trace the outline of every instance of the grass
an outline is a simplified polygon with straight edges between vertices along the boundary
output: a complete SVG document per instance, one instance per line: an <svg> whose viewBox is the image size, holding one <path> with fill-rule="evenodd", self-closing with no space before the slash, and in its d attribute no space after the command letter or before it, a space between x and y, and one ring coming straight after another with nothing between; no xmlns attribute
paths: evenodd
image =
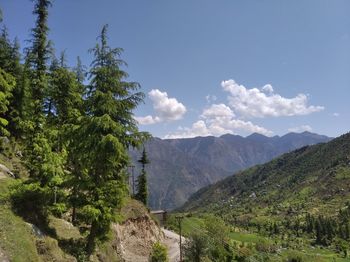
<svg viewBox="0 0 350 262"><path fill-rule="evenodd" d="M47 236L40 238L35 238L32 233L30 225L25 222L22 218L18 216L12 211L9 196L9 187L17 182L15 180L8 178L4 179L0 179L0 247L12 262L26 262L49 261L60 261L65 262L75 261L72 257L64 253L60 248L57 240ZM55 229L58 236L68 238L80 236L79 232L75 227L75 230L62 224L61 219L51 217L51 226Z"/></svg>
<svg viewBox="0 0 350 262"><path fill-rule="evenodd" d="M121 209L115 212L116 221L114 222L121 223L122 223L129 219L135 219L139 217L143 216L148 213L148 211L144 205L138 201L130 198L129 198L125 200Z"/></svg>
<svg viewBox="0 0 350 262"><path fill-rule="evenodd" d="M187 236L192 232L198 230L205 230L204 227L204 219L196 217L186 217L183 219L182 226L182 231L185 236Z"/></svg>
<svg viewBox="0 0 350 262"><path fill-rule="evenodd" d="M303 261L318 262L341 262L350 261L350 259L348 258L341 258L334 253L328 250L324 249L314 248L315 249L310 248L306 248L300 251L296 250L285 250L280 254L282 258L282 260L288 259L288 257L293 256L293 257L297 256L301 257Z"/></svg>
<svg viewBox="0 0 350 262"><path fill-rule="evenodd" d="M49 227L53 229L56 233L58 239L65 240L74 239L72 240L77 240L82 238L82 237L77 227L75 227L70 223L64 220L65 219L61 219L51 216L49 218Z"/></svg>
<svg viewBox="0 0 350 262"><path fill-rule="evenodd" d="M20 262L41 261L36 249L35 240L31 233L31 229L25 222L23 219L13 213L11 209L10 203L8 197L9 190L9 186L14 183L14 180L8 178L6 179L0 179L0 246L4 253L9 257L10 261L16 262Z"/></svg>
<svg viewBox="0 0 350 262"><path fill-rule="evenodd" d="M255 244L262 241L266 241L267 239L263 237L257 235L253 233L232 232L231 232L228 237L232 240L246 243L251 243Z"/></svg>
<svg viewBox="0 0 350 262"><path fill-rule="evenodd" d="M187 236L196 231L201 230L205 231L205 224L204 218L194 216L190 216L182 214L170 214L168 217L167 226L169 229L179 233L179 230L178 223L175 217L179 215L184 217L182 221L182 235Z"/></svg>
<svg viewBox="0 0 350 262"><path fill-rule="evenodd" d="M350 178L350 168L346 167L339 167L337 171L336 178L336 179L341 180Z"/></svg>

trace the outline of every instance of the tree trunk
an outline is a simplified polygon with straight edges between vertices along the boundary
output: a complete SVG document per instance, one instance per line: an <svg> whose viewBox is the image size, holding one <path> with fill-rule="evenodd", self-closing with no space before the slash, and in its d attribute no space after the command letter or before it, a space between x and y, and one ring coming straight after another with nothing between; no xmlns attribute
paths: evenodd
<svg viewBox="0 0 350 262"><path fill-rule="evenodd" d="M74 202L72 209L72 223L75 227L76 223L76 207Z"/></svg>
<svg viewBox="0 0 350 262"><path fill-rule="evenodd" d="M74 186L73 189L73 194L72 209L72 224L75 225L76 225L76 209L77 193L76 186Z"/></svg>
<svg viewBox="0 0 350 262"><path fill-rule="evenodd" d="M94 252L95 246L95 242L98 226L96 221L92 223L90 230L86 247L86 252L90 255Z"/></svg>

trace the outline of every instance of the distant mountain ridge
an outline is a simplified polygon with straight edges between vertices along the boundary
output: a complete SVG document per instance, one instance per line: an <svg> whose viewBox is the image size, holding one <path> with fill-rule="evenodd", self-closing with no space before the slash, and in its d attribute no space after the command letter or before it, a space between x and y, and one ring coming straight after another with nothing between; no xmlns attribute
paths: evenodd
<svg viewBox="0 0 350 262"><path fill-rule="evenodd" d="M301 133L289 133L283 136L267 137L263 135L255 133L245 137L228 134L217 137L210 136L180 139L166 139L152 138L145 145L148 156L151 162L147 167L150 197L149 198L149 207L156 209L173 209L179 207L189 198L191 194L204 187L230 175L239 170L269 161L275 157L303 146L315 144L329 141L331 138L324 136L307 132ZM140 152L131 149L130 154L136 167L135 173L139 175L139 167L137 160L140 156Z"/></svg>

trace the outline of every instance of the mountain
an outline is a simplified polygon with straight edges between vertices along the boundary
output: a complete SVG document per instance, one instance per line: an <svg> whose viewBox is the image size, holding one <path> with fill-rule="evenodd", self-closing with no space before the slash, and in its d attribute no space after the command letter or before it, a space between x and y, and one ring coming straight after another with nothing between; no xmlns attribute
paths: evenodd
<svg viewBox="0 0 350 262"><path fill-rule="evenodd" d="M329 141L331 138L307 132L302 133L290 133L283 136L268 137L258 134L253 134L247 137L227 134L220 137L200 137L181 139L165 139L153 138L145 144L146 151L151 162L146 168L148 174L149 190L150 194L149 201L149 206L153 209L174 209L184 204L191 194L204 187L230 175L235 172L257 164L265 163L277 156L303 146ZM140 166L137 161L141 157L141 152L131 149L130 154L134 164L136 166L135 175L140 174Z"/></svg>
<svg viewBox="0 0 350 262"><path fill-rule="evenodd" d="M222 178L221 174L228 175L224 170L205 162L200 159L185 153L167 141L162 140L158 138L154 138L145 144L148 156L151 162L146 168L148 176L148 182L150 194L149 205L152 209L157 209L161 208L170 209L174 208L186 201L190 194L209 184ZM140 174L140 167L136 161L140 158L140 152L136 151L131 151L130 153L134 161L136 168L135 173Z"/></svg>
<svg viewBox="0 0 350 262"><path fill-rule="evenodd" d="M219 213L224 213L228 216L234 215L236 221L243 218L249 220L258 217L280 217L285 219L287 215L297 211L301 214L306 211L316 214L332 215L339 211L350 199L350 132L327 143L310 146L306 146L285 154L263 165L257 165L244 171L239 172L216 183L200 190L191 196L182 208L186 211L201 210L215 210ZM292 142L291 138L288 134L282 143Z"/></svg>

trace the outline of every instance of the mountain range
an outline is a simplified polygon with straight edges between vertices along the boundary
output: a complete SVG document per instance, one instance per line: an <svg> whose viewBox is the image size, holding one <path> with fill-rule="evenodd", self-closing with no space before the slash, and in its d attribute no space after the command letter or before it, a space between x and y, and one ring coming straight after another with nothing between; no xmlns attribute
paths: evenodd
<svg viewBox="0 0 350 262"><path fill-rule="evenodd" d="M201 210L206 212L213 209L222 214L234 213L236 223L242 217L249 220L248 214L254 214L251 218L273 216L283 218L298 210L298 214L308 212L312 214L320 214L330 216L340 211L349 200L350 194L350 132L327 143L323 143L311 146L305 146L289 153L284 154L263 165L257 165L228 177L216 183L203 188L194 194L190 198L181 209L185 211Z"/></svg>
<svg viewBox="0 0 350 262"><path fill-rule="evenodd" d="M162 209L171 210L177 208L186 202L190 196L198 190L206 186L214 183L236 172L258 164L264 163L282 154L304 146L330 141L330 137L320 135L308 132L301 133L289 133L283 136L268 137L260 134L255 133L246 137L228 134L218 137L211 136L180 139L167 139L153 138L144 144L150 163L145 167L148 175L149 191L149 207L152 209ZM140 174L140 166L137 161L141 157L141 152L136 150L130 150L130 155L135 166L135 175Z"/></svg>

